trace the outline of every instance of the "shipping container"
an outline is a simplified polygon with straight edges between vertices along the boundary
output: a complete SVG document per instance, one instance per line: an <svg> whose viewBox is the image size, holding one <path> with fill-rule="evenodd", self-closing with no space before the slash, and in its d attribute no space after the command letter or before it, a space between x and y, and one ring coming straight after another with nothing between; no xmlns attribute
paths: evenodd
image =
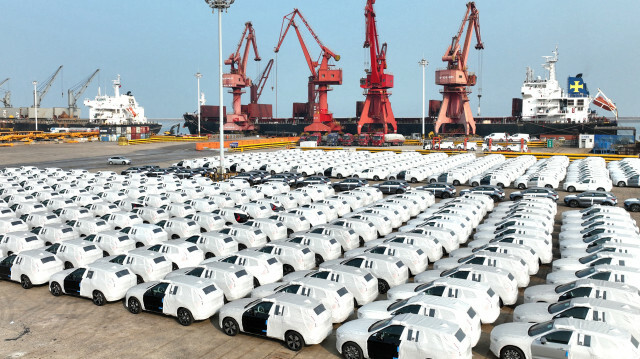
<svg viewBox="0 0 640 359"><path fill-rule="evenodd" d="M101 141L104 142L109 142L110 138L109 139L109 135L102 135L100 138Z"/></svg>

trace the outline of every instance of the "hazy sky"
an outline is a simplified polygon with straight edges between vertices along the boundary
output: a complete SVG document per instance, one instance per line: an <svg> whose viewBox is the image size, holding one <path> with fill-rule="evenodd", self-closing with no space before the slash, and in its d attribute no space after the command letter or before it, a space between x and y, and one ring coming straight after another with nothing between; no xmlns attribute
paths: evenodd
<svg viewBox="0 0 640 359"><path fill-rule="evenodd" d="M32 106L32 80L45 81L59 65L64 65L63 73L53 85L42 106L66 107L67 90L98 68L102 71L81 98L94 98L99 85L112 94L111 81L119 73L122 77L122 90L133 92L149 118L177 118L197 108L195 72L202 72L201 88L210 106L218 104L218 67L217 18L203 0L145 0L121 1L72 0L1 0L0 5L3 33L3 55L0 61L0 80L10 76L11 82L1 88L11 90L13 106ZM483 67L480 72L478 51L472 49L468 62L470 70L480 74L482 83L482 116L508 116L511 112L511 98L519 96L527 65L538 75L545 76L541 56L550 55L555 46L559 47L558 77L564 88L568 77L581 72L593 95L600 88L616 102L621 116L640 116L640 104L637 83L640 78L640 33L636 20L640 10L640 0L603 1L599 0L564 1L554 0L521 1L509 0L480 0L475 2L479 10L482 39L485 45L482 57ZM258 65L251 60L248 66L250 76L256 77L274 53L284 15L299 8L323 43L342 57L336 65L343 69L343 84L329 93L329 108L338 117L355 117L355 103L364 99L359 84L369 54L362 48L364 38L364 0L237 0L223 17L223 58L235 50L246 21L253 21L262 62ZM420 59L424 56L430 63L426 71L427 99L442 99L434 81L434 70L444 66L441 57L458 29L466 8L463 0L379 0L375 4L380 41L388 43L388 70L396 76L391 101L396 117L420 117L422 104ZM294 32L289 32L278 55L278 116L291 117L291 102L305 102L309 71ZM275 104L276 84L274 70L259 102ZM305 32L305 40L313 58L317 58L321 50ZM471 95L473 113L477 112L477 85ZM225 92L225 105L231 106L231 95ZM89 111L82 106L84 118ZM249 100L246 93L243 104Z"/></svg>

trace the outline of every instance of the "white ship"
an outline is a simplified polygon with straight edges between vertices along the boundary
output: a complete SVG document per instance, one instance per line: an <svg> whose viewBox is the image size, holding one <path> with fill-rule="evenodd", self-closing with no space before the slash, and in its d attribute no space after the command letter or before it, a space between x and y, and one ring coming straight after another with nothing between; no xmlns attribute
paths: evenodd
<svg viewBox="0 0 640 359"><path fill-rule="evenodd" d="M140 107L130 91L125 94L120 94L120 90L121 84L119 74L117 79L113 80L114 96L101 95L99 88L98 93L94 100L84 99L84 105L90 108L89 117L90 122L99 125L114 125L118 126L127 125L144 125L148 123L147 119L144 114L144 108Z"/></svg>
<svg viewBox="0 0 640 359"><path fill-rule="evenodd" d="M586 84L582 79L581 74L568 78L567 88L566 92L560 85L556 76L556 63L558 59L557 46L552 56L544 56L546 62L542 65L547 71L548 78L535 77L533 69L527 66L526 78L521 89L522 97L522 121L539 121L555 123L588 123L591 115L595 115L595 111L589 109L590 104L594 104L607 110L615 112L617 118L617 112L612 102L598 88L598 93L594 98L590 95Z"/></svg>

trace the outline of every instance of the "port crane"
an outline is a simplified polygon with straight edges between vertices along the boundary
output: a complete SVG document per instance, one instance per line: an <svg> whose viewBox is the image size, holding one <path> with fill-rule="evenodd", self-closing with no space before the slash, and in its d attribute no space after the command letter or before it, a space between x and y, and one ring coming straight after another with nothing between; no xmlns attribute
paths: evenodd
<svg viewBox="0 0 640 359"><path fill-rule="evenodd" d="M467 64L472 33L474 30L477 42L474 48L480 50L484 48L480 34L479 13L474 2L469 2L461 25L457 35L453 37L452 41L441 60L447 63L447 68L435 71L436 85L443 85L443 100L438 117L435 124L435 132L440 134L447 124L464 125L465 134L475 134L476 128L469 102L470 87L476 85L477 77L474 73L468 71ZM466 24L468 24L463 45L459 45Z"/></svg>
<svg viewBox="0 0 640 359"><path fill-rule="evenodd" d="M10 99L11 95L11 93L8 89L6 92L5 90L4 96L0 101L2 101L3 105L7 108L11 107ZM0 82L0 87L10 80L10 78L7 78Z"/></svg>
<svg viewBox="0 0 640 359"><path fill-rule="evenodd" d="M257 104L271 71L274 61L273 59L270 59L262 73L260 79L257 84L253 82L250 88L250 104Z"/></svg>
<svg viewBox="0 0 640 359"><path fill-rule="evenodd" d="M49 77L37 90L37 104L36 102L37 107L41 107L40 105L42 101L43 98L45 97L49 90L53 82L63 67L62 64L54 73L54 74Z"/></svg>
<svg viewBox="0 0 640 359"><path fill-rule="evenodd" d="M368 0L365 9L365 18L366 22L365 31L365 41L363 47L369 49L370 57L370 69L365 69L366 77L360 79L360 87L366 90L365 92L366 98L360 117L358 124L358 134L362 133L364 128L366 132L373 132L376 127L382 127L381 132L386 133L397 133L397 124L394 117L389 98L390 94L388 89L393 88L394 82L394 78L392 74L385 73L387 66L386 56L387 48L387 44L383 42L380 46L376 23L376 14L374 8L375 0Z"/></svg>
<svg viewBox="0 0 640 359"><path fill-rule="evenodd" d="M224 126L224 130L229 131L249 131L254 130L254 124L249 119L247 114L242 112L241 97L244 92L244 87L251 87L252 81L246 74L246 70L250 48L251 45L255 54L254 61L261 61L257 47L255 32L251 22L246 22L244 30L235 52L230 55L228 59L226 59L224 63L231 66L230 72L223 74L223 86L231 88L231 92L233 95L233 114L227 114L227 118ZM243 54L240 54L242 47L246 40L246 43Z"/></svg>
<svg viewBox="0 0 640 359"><path fill-rule="evenodd" d="M79 97L83 94L88 87L91 82L101 69L97 69L86 79L78 83L68 90L68 98L69 116L73 117L76 109L77 109L77 101Z"/></svg>
<svg viewBox="0 0 640 359"><path fill-rule="evenodd" d="M342 85L342 69L333 69L329 62L332 59L339 61L340 57L323 44L299 10L296 7L292 12L284 16L279 40L274 52L278 53L285 37L292 26L295 30L305 58L311 74L309 78L308 87L308 107L313 115L313 123L303 129L308 132L324 132L341 131L341 126L333 120L333 114L329 111L327 97L330 90L330 85ZM306 27L321 49L319 61L312 60L299 28L295 21L297 15Z"/></svg>

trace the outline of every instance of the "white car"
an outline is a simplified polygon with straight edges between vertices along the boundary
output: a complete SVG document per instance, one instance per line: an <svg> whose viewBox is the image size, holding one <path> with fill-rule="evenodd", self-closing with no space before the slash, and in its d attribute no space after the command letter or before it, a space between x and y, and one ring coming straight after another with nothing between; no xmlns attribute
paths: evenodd
<svg viewBox="0 0 640 359"><path fill-rule="evenodd" d="M201 227L197 224L195 220L190 219L186 218L171 218L171 219L160 221L156 225L163 228L171 239L186 238L201 233Z"/></svg>
<svg viewBox="0 0 640 359"><path fill-rule="evenodd" d="M310 222L303 215L302 217L292 213L285 213L279 212L267 217L272 220L277 221L283 224L287 229L287 237L295 232L308 231L311 227Z"/></svg>
<svg viewBox="0 0 640 359"><path fill-rule="evenodd" d="M86 241L92 242L102 250L104 256L124 254L136 248L136 242L126 234L115 230L110 230L95 234L91 234L82 238Z"/></svg>
<svg viewBox="0 0 640 359"><path fill-rule="evenodd" d="M24 251L18 254L14 254L4 258L0 262L0 279L9 280L19 282L24 289L29 289L34 285L39 285L47 283L52 275L64 269L64 263L60 260L50 253L40 249Z"/></svg>
<svg viewBox="0 0 640 359"><path fill-rule="evenodd" d="M109 157L107 161L109 163L107 164L114 165L118 164L121 165L127 165L131 164L131 160L125 157L121 156L112 156L114 157Z"/></svg>
<svg viewBox="0 0 640 359"><path fill-rule="evenodd" d="M230 236L216 232L206 232L184 239L184 241L194 244L204 253L204 258L207 259L218 256L223 256L238 252L238 243Z"/></svg>
<svg viewBox="0 0 640 359"><path fill-rule="evenodd" d="M589 254L579 258L562 258L552 262L552 271L572 270L577 271L592 266L605 264L619 266L626 266L640 268L640 263L638 263L633 259L638 257L631 254L610 252L602 252L600 253Z"/></svg>
<svg viewBox="0 0 640 359"><path fill-rule="evenodd" d="M356 212L345 215L345 218L350 218L362 220L370 222L374 225L378 233L379 237L385 236L391 233L393 229L391 220L387 217L385 215L372 213L367 213L365 211L361 212Z"/></svg>
<svg viewBox="0 0 640 359"><path fill-rule="evenodd" d="M564 284L583 278L589 278L626 283L640 289L640 269L631 267L627 267L602 264L575 271L569 270L558 271L549 273L546 278L546 283L551 284Z"/></svg>
<svg viewBox="0 0 640 359"><path fill-rule="evenodd" d="M636 256L640 256L640 244L630 243L615 243L603 241L603 243L592 243L586 248L565 249L561 254L562 259L567 258L580 258L590 254L606 252L617 253L625 253L632 254Z"/></svg>
<svg viewBox="0 0 640 359"><path fill-rule="evenodd" d="M322 210L316 208L304 207L298 207L288 210L286 213L299 216L300 218L304 217L310 224L312 228L313 227L326 224L327 222L327 217Z"/></svg>
<svg viewBox="0 0 640 359"><path fill-rule="evenodd" d="M528 287L524 292L524 303L537 303L541 302L550 303L554 303L565 300L578 297L607 299L608 300L627 303L634 306L640 306L640 292L634 287L627 284L586 278L588 279L580 279L569 283L558 285L551 285L547 284Z"/></svg>
<svg viewBox="0 0 640 359"><path fill-rule="evenodd" d="M131 227L127 227L120 230L122 232L129 235L133 239L136 241L136 247L139 247L161 243L168 240L169 236L167 232L161 227L154 224L138 224Z"/></svg>
<svg viewBox="0 0 640 359"><path fill-rule="evenodd" d="M636 339L626 331L603 323L567 318L560 318L555 320L536 324L524 323L507 323L496 326L491 332L490 341L490 349L493 354L501 358L527 359L532 358L563 358L569 355L576 358L601 358L610 357L615 351L615 356L622 358L640 357L640 349L635 345Z"/></svg>
<svg viewBox="0 0 640 359"><path fill-rule="evenodd" d="M422 315L408 314L402 314L388 319L377 321L373 319L359 319L351 321L339 327L336 333L336 349L346 358L392 358L449 358L464 359L472 357L470 338L457 323Z"/></svg>
<svg viewBox="0 0 640 359"><path fill-rule="evenodd" d="M213 281L191 276L177 276L167 280L150 282L137 285L127 291L124 304L131 314L138 314L142 311L147 311L177 317L178 322L185 327L192 324L194 320L204 320L213 316L224 305L224 296L222 291L218 289Z"/></svg>
<svg viewBox="0 0 640 359"><path fill-rule="evenodd" d="M39 238L38 235L28 231L18 231L0 234L0 253L4 253L8 256L15 253L19 253L23 251L38 249L45 246L45 241Z"/></svg>
<svg viewBox="0 0 640 359"><path fill-rule="evenodd" d="M287 238L287 228L281 222L274 220L266 218L259 218L255 219L251 219L241 225L252 227L256 229L259 229L266 234L267 238L267 242L275 241L280 240Z"/></svg>
<svg viewBox="0 0 640 359"><path fill-rule="evenodd" d="M340 323L345 321L354 311L354 296L343 286L337 283L311 277L304 277L287 283L278 282L260 286L252 291L251 297L256 298L262 298L275 293L290 293L310 297L316 299L322 303L330 310L333 323Z"/></svg>
<svg viewBox="0 0 640 359"><path fill-rule="evenodd" d="M95 263L88 267L83 267L64 270L51 276L49 283L49 289L52 295L57 296L64 294L78 296L92 299L93 303L99 307L109 302L121 300L125 295L128 289L136 285L136 277L128 269L116 264L108 263Z"/></svg>
<svg viewBox="0 0 640 359"><path fill-rule="evenodd" d="M221 216L211 213L200 212L195 214L190 214L185 217L186 219L190 219L196 222L200 227L200 232L208 232L218 230L225 226L226 222Z"/></svg>
<svg viewBox="0 0 640 359"><path fill-rule="evenodd" d="M66 222L66 224L74 228L80 235L81 238L88 235L110 230L113 229L113 226L107 222L99 218L87 217L89 218L80 218L76 220L71 220Z"/></svg>
<svg viewBox="0 0 640 359"><path fill-rule="evenodd" d="M610 192L613 186L612 181L608 178L595 178L580 180L571 180L567 178L563 185L563 189L568 192L583 191L605 191Z"/></svg>
<svg viewBox="0 0 640 359"><path fill-rule="evenodd" d="M302 245L290 242L283 241L281 242L274 242L256 250L259 252L270 254L276 257L283 265L283 275L286 275L297 270L307 270L315 267L315 255L309 248Z"/></svg>
<svg viewBox="0 0 640 359"><path fill-rule="evenodd" d="M273 214L274 210L268 205L264 203L258 203L250 202L242 205L238 208L246 213L252 218L266 218Z"/></svg>
<svg viewBox="0 0 640 359"><path fill-rule="evenodd" d="M205 264L213 262L221 262L234 264L244 268L253 277L254 287L275 282L281 280L283 277L283 267L282 263L278 261L276 257L265 253L249 250L244 250L231 255L223 257L216 257L205 260L200 264Z"/></svg>
<svg viewBox="0 0 640 359"><path fill-rule="evenodd" d="M236 225L227 226L221 229L216 232L229 236L231 236L238 244L239 251L248 248L253 248L262 246L267 244L267 238L266 234L259 229L250 226L246 226L239 224L234 224Z"/></svg>
<svg viewBox="0 0 640 359"><path fill-rule="evenodd" d="M489 252L501 253L513 255L525 261L529 269L529 273L532 275L538 272L539 268L540 259L538 255L531 247L522 244L504 243L496 242L498 243L491 243L475 248L467 247L458 249L449 254L451 258L460 258L468 256L474 253Z"/></svg>
<svg viewBox="0 0 640 359"><path fill-rule="evenodd" d="M163 243L141 248L159 253L166 257L166 259L172 262L172 268L175 270L179 268L190 267L197 265L204 260L204 252L192 243L184 241L168 241Z"/></svg>
<svg viewBox="0 0 640 359"><path fill-rule="evenodd" d="M91 242L85 241L82 239L74 239L59 243L55 243L45 249L47 251L53 254L62 261L65 263L65 269L86 266L103 257L103 251Z"/></svg>
<svg viewBox="0 0 640 359"><path fill-rule="evenodd" d="M225 301L231 301L245 297L251 292L254 287L253 277L249 275L247 271L243 267L228 263L222 262L211 262L195 267L179 269L168 274L165 279L170 279L177 276L192 276L200 278L205 278L214 281L217 287L223 291Z"/></svg>
<svg viewBox="0 0 640 359"><path fill-rule="evenodd" d="M374 225L371 221L367 220L360 219L349 217L351 218L342 218L329 223L328 225L331 226L344 227L342 228L353 230L357 235L359 239L359 243L361 246L365 243L378 238L378 234L376 229Z"/></svg>
<svg viewBox="0 0 640 359"><path fill-rule="evenodd" d="M320 268L334 265L355 267L363 269L372 273L378 280L378 290L380 294L385 294L389 289L407 282L409 275L408 267L400 260L392 256L366 252L351 258L338 259L331 261L326 261L320 265Z"/></svg>
<svg viewBox="0 0 640 359"><path fill-rule="evenodd" d="M300 233L285 241L291 243L298 244L310 249L314 253L315 265L318 266L326 260L333 260L339 258L342 253L342 248L339 242L327 235Z"/></svg>
<svg viewBox="0 0 640 359"><path fill-rule="evenodd" d="M294 272L284 277L282 282L288 282L305 277L317 278L341 284L354 296L354 305L363 305L374 301L378 294L378 288L377 279L368 271L362 269L346 266L336 265L332 265L315 270L299 271Z"/></svg>
<svg viewBox="0 0 640 359"><path fill-rule="evenodd" d="M402 300L418 295L429 295L433 296L455 298L471 305L476 312L480 317L481 322L485 324L495 322L500 314L499 297L486 283L482 283L454 278L440 278L428 283L412 283L399 286L390 290L387 294L388 299L393 301Z"/></svg>
<svg viewBox="0 0 640 359"><path fill-rule="evenodd" d="M374 246L357 248L349 251L344 254L344 258L351 258L366 253L380 254L389 256L396 257L409 267L409 275L414 276L426 270L428 265L428 258L426 254L423 250L416 246L409 244L393 242L383 243Z"/></svg>
<svg viewBox="0 0 640 359"><path fill-rule="evenodd" d="M417 295L406 299L398 301L382 300L367 304L359 308L357 313L359 319L370 319L381 320L390 318L397 315L406 314L414 314L428 316L455 323L457 323L470 338L472 346L475 346L479 341L481 333L481 323L480 318L471 305L455 298L441 297L430 295Z"/></svg>
<svg viewBox="0 0 640 359"><path fill-rule="evenodd" d="M321 235L328 236L335 239L339 242L342 247L343 251L346 251L357 248L360 244L359 242L358 235L351 229L346 229L340 226L322 225L320 226L312 227L311 231L305 232L311 235Z"/></svg>
<svg viewBox="0 0 640 359"><path fill-rule="evenodd" d="M446 270L454 268L463 264L472 264L485 266L489 266L506 270L514 276L519 287L524 287L528 286L530 279L529 275L535 274L529 272L528 266L524 260L518 257L509 254L493 252L476 252L466 257L460 258L453 257L441 259L433 264L434 270Z"/></svg>
<svg viewBox="0 0 640 359"><path fill-rule="evenodd" d="M366 247L374 247L380 245L396 245L396 244L413 246L422 250L426 255L429 261L434 262L443 257L443 248L439 241L436 237L432 236L416 234L409 234L405 233L403 234L393 234L387 237L366 243Z"/></svg>
<svg viewBox="0 0 640 359"><path fill-rule="evenodd" d="M245 332L277 339L284 341L287 347L293 351L299 351L306 345L318 344L325 340L332 332L331 314L320 302L314 299L287 293L278 293L258 300L248 299L240 299L227 304L220 309L219 316L220 326L227 335L234 336L241 332Z"/></svg>
<svg viewBox="0 0 640 359"><path fill-rule="evenodd" d="M93 263L104 262L119 264L129 269L135 275L138 284L149 281L155 280L159 280L163 278L172 271L172 264L160 253L138 248L127 253L115 256L110 256L99 259Z"/></svg>

